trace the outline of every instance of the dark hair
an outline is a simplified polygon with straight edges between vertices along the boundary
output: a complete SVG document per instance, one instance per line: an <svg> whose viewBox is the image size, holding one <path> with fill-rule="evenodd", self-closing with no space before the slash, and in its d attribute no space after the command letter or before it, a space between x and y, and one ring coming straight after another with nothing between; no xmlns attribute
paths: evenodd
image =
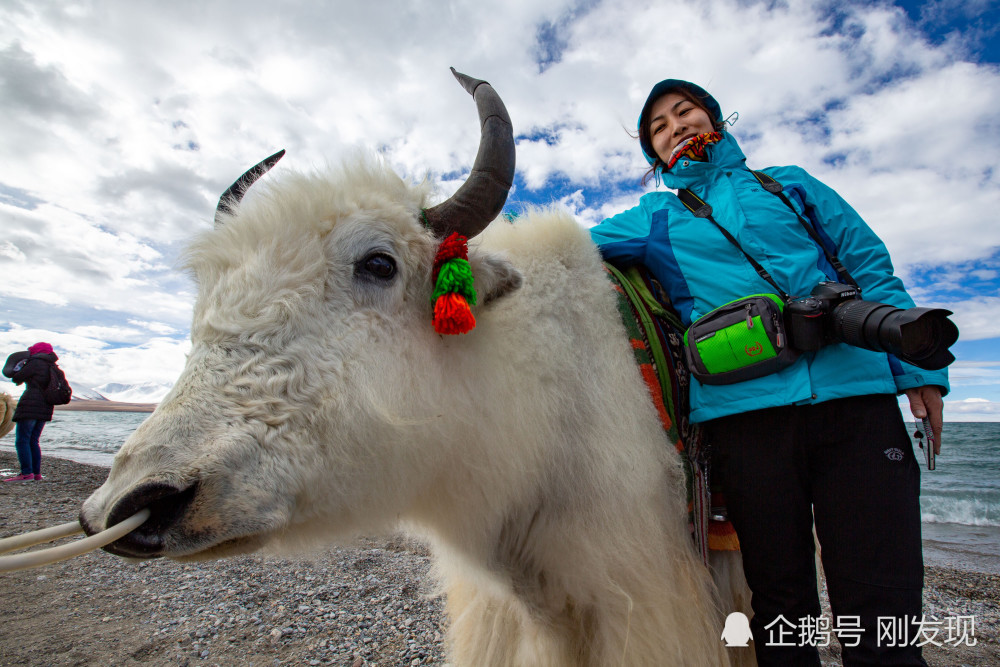
<svg viewBox="0 0 1000 667"><path fill-rule="evenodd" d="M668 90L647 105L650 110L657 100L668 94L674 93L678 94L705 112L710 119L716 130L720 131L725 125L724 121L719 121L713 117L712 113L701 99L688 90L682 87L675 87ZM645 185L666 165L658 155L651 155L654 159L651 167L644 175L641 181L641 185ZM650 119L643 117L642 122L639 127L637 137L641 144L652 145L650 133Z"/></svg>

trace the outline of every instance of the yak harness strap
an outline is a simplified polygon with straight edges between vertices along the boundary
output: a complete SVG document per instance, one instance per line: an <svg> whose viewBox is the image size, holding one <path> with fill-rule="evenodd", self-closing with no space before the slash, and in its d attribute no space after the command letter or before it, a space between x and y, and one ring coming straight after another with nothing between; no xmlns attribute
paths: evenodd
<svg viewBox="0 0 1000 667"><path fill-rule="evenodd" d="M722 510L713 510L713 505L719 505L720 494L711 492L708 450L702 444L701 429L689 423L687 415L689 376L684 362L683 341L683 326L674 312L662 304L669 303L661 288L643 267L632 267L623 271L605 262L605 267L616 293L619 314L626 329L635 358L664 430L680 454L685 474L690 530L702 560L707 564L709 551L739 551L739 543L732 525L728 520L715 520Z"/></svg>

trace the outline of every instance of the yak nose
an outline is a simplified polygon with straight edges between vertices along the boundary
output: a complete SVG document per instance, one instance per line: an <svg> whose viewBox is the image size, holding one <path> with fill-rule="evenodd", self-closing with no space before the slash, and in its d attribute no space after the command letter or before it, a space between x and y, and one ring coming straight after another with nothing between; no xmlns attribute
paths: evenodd
<svg viewBox="0 0 1000 667"><path fill-rule="evenodd" d="M120 539L104 547L105 550L116 555L143 558L154 558L160 556L164 548L164 535L178 520L190 504L195 495L197 485L192 485L185 488L162 482L147 482L138 486L117 502L108 515L107 526L111 526L121 522L144 508L148 508L151 513L150 518L136 529Z"/></svg>

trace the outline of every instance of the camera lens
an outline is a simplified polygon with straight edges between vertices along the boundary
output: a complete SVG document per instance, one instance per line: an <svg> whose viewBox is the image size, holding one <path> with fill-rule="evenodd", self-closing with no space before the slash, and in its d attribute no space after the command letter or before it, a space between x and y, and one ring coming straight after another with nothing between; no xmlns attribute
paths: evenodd
<svg viewBox="0 0 1000 667"><path fill-rule="evenodd" d="M832 313L834 338L842 342L867 349L884 350L878 346L878 327L884 317L875 317L869 324L868 319L877 311L892 308L883 304L858 300L850 300L837 305Z"/></svg>
<svg viewBox="0 0 1000 667"><path fill-rule="evenodd" d="M942 309L919 308L901 309L885 304L860 300L850 300L838 304L832 313L834 339L848 344L872 350L889 352L909 363L928 370L935 370L945 367L955 359L948 349L958 338L958 329L947 317L952 312Z"/></svg>
<svg viewBox="0 0 1000 667"><path fill-rule="evenodd" d="M954 361L954 357L946 349L958 339L958 329L947 317L952 312L942 309L915 308L894 312L884 320L883 327L899 331L899 357L923 368L932 369L942 368Z"/></svg>

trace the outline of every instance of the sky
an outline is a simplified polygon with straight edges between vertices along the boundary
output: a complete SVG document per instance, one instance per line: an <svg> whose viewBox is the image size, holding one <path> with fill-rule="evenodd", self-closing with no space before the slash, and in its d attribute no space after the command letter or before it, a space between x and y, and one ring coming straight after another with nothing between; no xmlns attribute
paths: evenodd
<svg viewBox="0 0 1000 667"><path fill-rule="evenodd" d="M218 196L243 170L281 147L288 153L275 170L319 170L360 149L378 153L405 179L432 178L442 198L454 192L471 166L479 140L474 103L449 74L449 66L491 83L509 107L517 142L517 171L507 210L538 204L562 206L585 227L637 204L646 165L630 133L649 88L663 78L683 78L703 85L737 121L732 127L753 168L797 163L842 193L886 243L898 273L919 305L950 308L960 329L945 420L999 421L1000 412L1000 0L930 0L922 2L695 0L467 0L169 2L1 0L0 22L0 356L42 340L52 343L73 386L173 382L185 364L195 289L178 260L191 235L210 227Z"/></svg>

